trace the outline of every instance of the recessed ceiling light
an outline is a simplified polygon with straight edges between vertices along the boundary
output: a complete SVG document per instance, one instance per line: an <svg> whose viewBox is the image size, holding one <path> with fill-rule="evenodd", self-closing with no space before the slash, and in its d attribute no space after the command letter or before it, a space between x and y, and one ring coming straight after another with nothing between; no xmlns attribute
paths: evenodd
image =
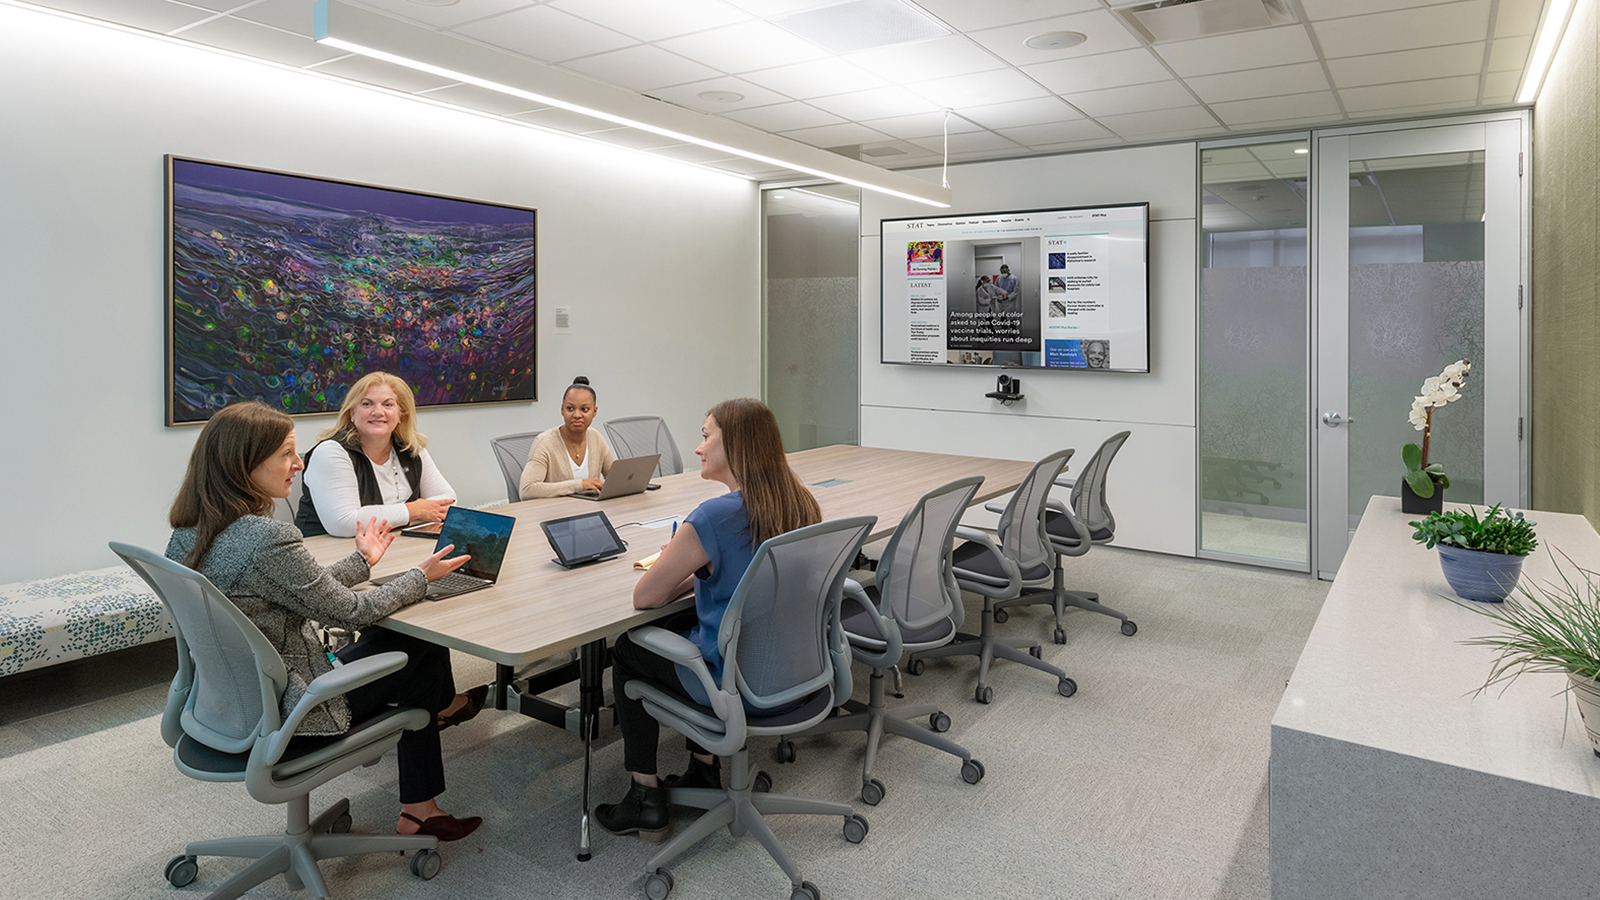
<svg viewBox="0 0 1600 900"><path fill-rule="evenodd" d="M1295 148L1293 152L1296 154L1308 154L1309 152L1308 148Z"/></svg>
<svg viewBox="0 0 1600 900"><path fill-rule="evenodd" d="M1085 34L1069 31L1055 31L1038 34L1030 37L1024 42L1026 46L1038 50L1060 50L1074 47L1085 42L1088 38Z"/></svg>
<svg viewBox="0 0 1600 900"><path fill-rule="evenodd" d="M1263 190L1266 185L1260 184L1246 184L1237 186L1231 189L1234 192L1253 192Z"/></svg>
<svg viewBox="0 0 1600 900"><path fill-rule="evenodd" d="M734 103L744 100L744 95L736 92L712 90L699 93L697 96L701 99L708 102L723 103Z"/></svg>

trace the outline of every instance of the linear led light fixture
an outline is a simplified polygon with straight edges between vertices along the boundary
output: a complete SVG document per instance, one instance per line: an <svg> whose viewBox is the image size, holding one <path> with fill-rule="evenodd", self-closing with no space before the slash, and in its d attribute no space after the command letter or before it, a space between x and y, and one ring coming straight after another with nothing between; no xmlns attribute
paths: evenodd
<svg viewBox="0 0 1600 900"><path fill-rule="evenodd" d="M1572 3L1568 0L1552 0L1541 25L1521 90L1517 97L1517 104L1531 103L1536 99L1565 27Z"/></svg>
<svg viewBox="0 0 1600 900"><path fill-rule="evenodd" d="M951 206L951 190L728 120L665 103L546 65L430 31L334 0L315 0L313 38L324 45L601 120L802 173L936 207Z"/></svg>

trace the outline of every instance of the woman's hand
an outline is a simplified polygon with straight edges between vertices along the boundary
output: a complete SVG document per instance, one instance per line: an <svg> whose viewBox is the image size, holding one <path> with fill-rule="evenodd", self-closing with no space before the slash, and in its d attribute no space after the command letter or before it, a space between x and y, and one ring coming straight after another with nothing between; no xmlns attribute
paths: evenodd
<svg viewBox="0 0 1600 900"><path fill-rule="evenodd" d="M686 523L678 528L670 541L664 546L658 560L642 575L633 592L633 604L636 609L647 609L665 605L691 589L694 572L709 563L709 559L692 525Z"/></svg>
<svg viewBox="0 0 1600 900"><path fill-rule="evenodd" d="M604 482L602 479L587 478L582 480L581 484L583 489L598 492L602 489Z"/></svg>
<svg viewBox="0 0 1600 900"><path fill-rule="evenodd" d="M409 518L409 524L413 525L443 521L449 508L456 500L448 498L437 500L419 499L405 504Z"/></svg>
<svg viewBox="0 0 1600 900"><path fill-rule="evenodd" d="M454 549L454 545L450 544L435 553L418 566L428 582L434 582L459 568L472 557L468 555L462 555L447 560L443 558Z"/></svg>
<svg viewBox="0 0 1600 900"><path fill-rule="evenodd" d="M378 519L374 518L366 523L357 522L357 531L355 537L356 547L371 567L376 566L393 541L395 536L386 520L380 523Z"/></svg>

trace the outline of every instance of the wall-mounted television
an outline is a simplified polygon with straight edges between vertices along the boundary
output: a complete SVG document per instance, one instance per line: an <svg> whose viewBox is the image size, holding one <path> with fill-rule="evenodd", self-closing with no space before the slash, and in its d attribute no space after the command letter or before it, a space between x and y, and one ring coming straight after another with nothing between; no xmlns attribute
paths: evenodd
<svg viewBox="0 0 1600 900"><path fill-rule="evenodd" d="M1149 203L1139 203L881 220L881 362L900 364L1002 366L1043 369L1149 373Z"/></svg>

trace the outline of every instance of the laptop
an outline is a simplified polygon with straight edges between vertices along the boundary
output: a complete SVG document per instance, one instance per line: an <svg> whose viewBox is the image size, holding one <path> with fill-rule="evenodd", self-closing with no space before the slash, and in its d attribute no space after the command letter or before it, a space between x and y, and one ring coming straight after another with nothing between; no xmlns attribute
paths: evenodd
<svg viewBox="0 0 1600 900"><path fill-rule="evenodd" d="M610 471L606 476L601 490L597 492L581 489L572 496L599 501L640 493L651 487L650 480L659 462L660 454L651 454L632 458L614 460Z"/></svg>
<svg viewBox="0 0 1600 900"><path fill-rule="evenodd" d="M556 554L555 563L569 569L581 565L613 558L625 551L626 543L620 539L605 513L601 510L590 513L544 521L540 525Z"/></svg>
<svg viewBox="0 0 1600 900"><path fill-rule="evenodd" d="M452 559L465 553L472 557L455 571L429 584L425 600L439 600L489 587L497 583L515 520L510 517L452 505L441 525L434 552L454 544ZM374 584L383 584L405 573L399 573L372 580Z"/></svg>

